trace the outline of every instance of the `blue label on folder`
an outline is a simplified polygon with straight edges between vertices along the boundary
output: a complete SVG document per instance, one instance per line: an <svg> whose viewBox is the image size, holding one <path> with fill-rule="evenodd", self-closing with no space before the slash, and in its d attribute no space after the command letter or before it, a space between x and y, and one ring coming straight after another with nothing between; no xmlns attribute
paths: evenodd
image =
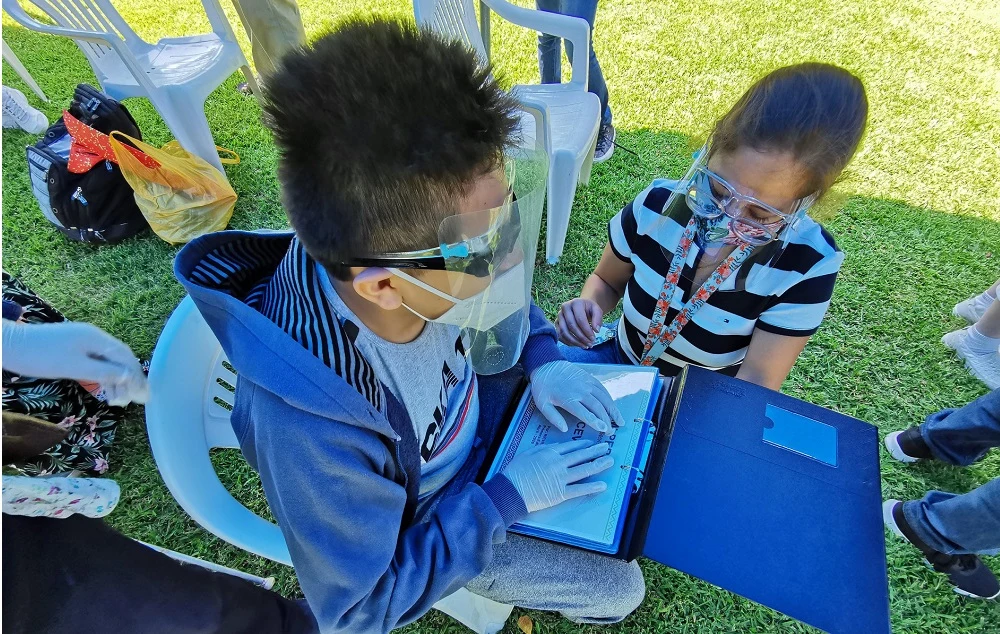
<svg viewBox="0 0 1000 634"><path fill-rule="evenodd" d="M837 466L837 428L767 403L766 408L766 416L770 424L763 429L763 440L768 443L814 459L832 466Z"/></svg>

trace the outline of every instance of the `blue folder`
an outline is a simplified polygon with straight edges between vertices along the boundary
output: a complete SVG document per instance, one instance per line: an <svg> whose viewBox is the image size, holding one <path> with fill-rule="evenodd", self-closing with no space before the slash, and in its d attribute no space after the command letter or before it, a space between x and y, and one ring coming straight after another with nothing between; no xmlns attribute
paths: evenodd
<svg viewBox="0 0 1000 634"><path fill-rule="evenodd" d="M637 514L632 551L751 599L830 633L889 634L890 628L877 432L872 425L773 391L696 367L689 367L673 381L647 474L645 499Z"/></svg>

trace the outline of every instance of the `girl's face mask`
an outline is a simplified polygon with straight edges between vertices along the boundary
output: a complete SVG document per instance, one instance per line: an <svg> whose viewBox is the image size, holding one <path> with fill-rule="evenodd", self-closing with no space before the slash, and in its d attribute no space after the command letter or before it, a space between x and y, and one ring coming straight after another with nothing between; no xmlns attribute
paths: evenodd
<svg viewBox="0 0 1000 634"><path fill-rule="evenodd" d="M759 200L741 194L720 176L703 166L696 166L685 190L687 204L699 222L698 233L696 239L700 247L745 244L759 246L777 239L781 232L794 223L811 203L808 198L798 202L792 212L779 210Z"/></svg>
<svg viewBox="0 0 1000 634"><path fill-rule="evenodd" d="M756 240L771 241L765 230L755 227L743 227L740 232L742 235L737 234L733 226L734 221L726 215L722 215L713 219L698 216L698 230L695 236L695 241L701 250L719 249L725 246L737 246L747 241L741 236L748 235Z"/></svg>

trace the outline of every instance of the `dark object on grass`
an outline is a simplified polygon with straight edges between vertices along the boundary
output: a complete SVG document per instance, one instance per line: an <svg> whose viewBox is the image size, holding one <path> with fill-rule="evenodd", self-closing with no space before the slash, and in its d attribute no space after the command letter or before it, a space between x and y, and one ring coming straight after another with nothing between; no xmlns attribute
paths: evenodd
<svg viewBox="0 0 1000 634"><path fill-rule="evenodd" d="M2 454L5 462L20 462L39 454L63 441L70 431L60 427L55 424L25 415L8 412L2 412Z"/></svg>
<svg viewBox="0 0 1000 634"><path fill-rule="evenodd" d="M44 216L71 240L93 243L114 243L144 231L149 226L136 204L133 191L124 178L118 165L108 158L96 159L86 173L73 173L69 168L72 140L63 118L59 118L36 144L26 149L32 191ZM141 140L141 134L135 121L125 106L89 85L79 84L68 112L85 125L103 134L118 130Z"/></svg>

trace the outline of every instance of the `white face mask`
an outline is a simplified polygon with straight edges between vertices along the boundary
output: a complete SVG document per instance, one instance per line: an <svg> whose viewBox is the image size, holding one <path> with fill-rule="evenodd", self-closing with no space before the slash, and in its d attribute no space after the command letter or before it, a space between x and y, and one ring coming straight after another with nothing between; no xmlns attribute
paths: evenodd
<svg viewBox="0 0 1000 634"><path fill-rule="evenodd" d="M388 269L396 275L437 296L455 304L439 317L432 319L425 317L404 303L405 308L425 321L484 331L491 329L524 307L527 301L526 294L525 268L523 261L494 278L491 284L482 291L465 299L456 298L412 276L397 269Z"/></svg>

